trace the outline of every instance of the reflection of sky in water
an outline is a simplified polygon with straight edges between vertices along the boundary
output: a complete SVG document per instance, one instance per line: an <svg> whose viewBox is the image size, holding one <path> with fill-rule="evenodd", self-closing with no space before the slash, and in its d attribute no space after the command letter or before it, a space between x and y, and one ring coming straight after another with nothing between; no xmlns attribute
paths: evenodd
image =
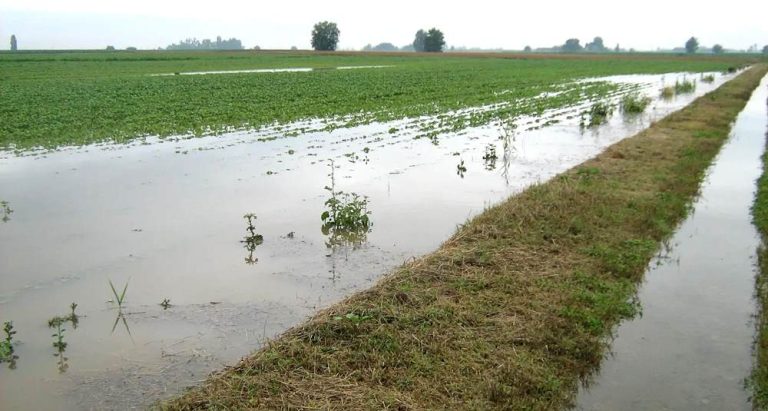
<svg viewBox="0 0 768 411"><path fill-rule="evenodd" d="M613 355L604 362L590 389L581 393L578 409L589 410L662 409L687 410L752 410L743 382L751 370L753 333L752 316L756 310L753 299L756 254L759 238L751 222L750 208L754 199L755 183L762 169L760 158L764 145L767 120L765 103L767 95L768 76L735 122L731 139L724 147L709 173L692 213L669 241L670 248L656 261L652 262L639 296L643 315L621 325L612 346Z"/></svg>
<svg viewBox="0 0 768 411"><path fill-rule="evenodd" d="M0 194L14 210L9 222L0 224L0 310L19 330L19 369L0 373L0 403L4 407L89 407L102 401L122 408L163 394L161 390L132 380L140 377L173 391L202 379L207 372L232 362L312 312L362 288L407 259L433 250L471 216L533 183L547 179L587 159L619 139L632 135L656 118L689 102L693 95L666 102L655 101L645 115L628 120L617 115L606 126L579 132L577 111L557 110L559 123L531 131L532 119L519 119L518 132L504 144L499 127L487 126L441 135L437 145L428 139L413 139L415 120L303 133L300 137L267 139L287 129L123 146L100 145L22 157L0 152ZM336 163L336 189L368 196L373 226L364 245L330 250L321 229L330 159ZM45 320L64 311L74 300L84 316L77 330L66 330L68 371L59 376L49 360L53 350ZM131 335L113 328L116 312L107 281L129 285L123 315ZM247 235L244 214L255 213L254 229L264 241L250 254L240 241ZM661 76L638 76L623 80L639 81L649 94L657 95ZM498 157L493 168L484 158L487 145L494 145ZM721 83L720 76L714 86L699 84L698 95ZM158 304L168 298L174 306L165 311ZM466 169L462 177L456 174L461 161ZM61 404L55 392L65 393Z"/></svg>

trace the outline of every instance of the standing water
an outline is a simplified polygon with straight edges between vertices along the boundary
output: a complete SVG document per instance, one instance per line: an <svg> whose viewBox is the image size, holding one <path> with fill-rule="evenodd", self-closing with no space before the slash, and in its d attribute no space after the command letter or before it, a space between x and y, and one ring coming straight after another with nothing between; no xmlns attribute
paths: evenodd
<svg viewBox="0 0 768 411"><path fill-rule="evenodd" d="M663 254L651 263L638 297L642 307L642 316L621 324L612 345L612 356L602 364L599 375L580 394L577 408L581 410L750 410L749 395L744 386L745 378L750 374L754 331L751 319L755 311L753 296L756 270L756 252L760 239L751 221L751 208L756 187L755 182L762 170L760 156L764 149L767 120L765 103L768 94L766 77L737 118L731 136L712 166L692 213L671 239Z"/></svg>
<svg viewBox="0 0 768 411"><path fill-rule="evenodd" d="M701 82L695 92L667 100L656 99L643 116L614 116L605 126L579 129L579 107L566 108L534 118L517 119L520 126L512 135L495 126L475 127L457 133L441 132L435 139L415 138L429 118L330 130L305 124L212 137L121 146L95 145L35 155L0 152L0 197L13 210L7 222L0 221L0 321L14 321L16 369L0 368L0 409L123 409L144 406L203 380L208 373L233 363L270 338L322 308L370 284L406 259L434 250L465 220L488 206L578 164L719 85L729 77L717 75L713 83ZM368 197L372 230L355 246L327 247L331 240L320 228L330 195L326 186ZM639 85L640 91L657 97L661 88L686 74L659 76L625 76L611 80ZM48 326L51 318L69 315L73 301L80 321ZM335 165L334 180L329 179L331 159Z"/></svg>

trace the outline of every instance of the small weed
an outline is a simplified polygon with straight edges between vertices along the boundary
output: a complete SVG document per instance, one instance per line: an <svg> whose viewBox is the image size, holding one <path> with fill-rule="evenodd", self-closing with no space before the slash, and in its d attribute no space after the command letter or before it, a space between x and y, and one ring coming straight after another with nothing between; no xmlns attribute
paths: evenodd
<svg viewBox="0 0 768 411"><path fill-rule="evenodd" d="M467 168L466 167L463 158L457 166L457 175L458 175L462 178L464 178L464 174L467 172Z"/></svg>
<svg viewBox="0 0 768 411"><path fill-rule="evenodd" d="M330 164L331 171L329 175L331 179L331 186L324 187L332 196L324 203L328 210L321 212L321 219L323 223L321 229L324 235L329 235L332 239L327 245L331 248L336 245L345 243L360 244L365 241L366 235L370 230L372 223L369 216L371 212L367 210L368 202L367 197L361 196L356 193L347 193L335 190L335 166L332 160Z"/></svg>
<svg viewBox="0 0 768 411"><path fill-rule="evenodd" d="M496 162L498 158L496 152L496 146L493 144L488 144L485 149L485 153L483 157L485 164L485 168L488 170L492 170L496 168Z"/></svg>
<svg viewBox="0 0 768 411"><path fill-rule="evenodd" d="M14 212L13 211L10 207L8 202L6 201L0 201L0 213L2 213L2 218L0 218L0 221L5 222L11 221L10 220L10 214Z"/></svg>
<svg viewBox="0 0 768 411"><path fill-rule="evenodd" d="M262 244L264 239L262 235L255 232L254 222L258 216L252 213L248 213L242 217L248 221L246 230L248 234L239 242L243 243L249 254L245 259L246 264L252 265L258 262L258 258L252 257L256 247Z"/></svg>
<svg viewBox="0 0 768 411"><path fill-rule="evenodd" d="M586 122L586 126L591 127L600 125L606 122L609 117L613 114L614 108L613 106L607 103L603 102L598 102L592 105L592 106L587 112L583 113L583 114L590 119ZM585 122L583 116L582 118L582 126Z"/></svg>
<svg viewBox="0 0 768 411"><path fill-rule="evenodd" d="M702 74L700 78L701 81L705 83L713 83L715 79L714 75L712 74L706 75Z"/></svg>
<svg viewBox="0 0 768 411"><path fill-rule="evenodd" d="M118 294L115 287L111 281L112 280L108 280L111 289L115 298L115 302L117 303L119 308L121 309L123 305L128 285L127 281L122 291L122 293Z"/></svg>
<svg viewBox="0 0 768 411"><path fill-rule="evenodd" d="M686 77L681 81L675 81L675 93L678 94L691 93L695 91L696 87L696 81L689 81Z"/></svg>
<svg viewBox="0 0 768 411"><path fill-rule="evenodd" d="M624 95L620 103L621 111L628 114L638 114L644 112L651 101L651 98L636 93Z"/></svg>
<svg viewBox="0 0 768 411"><path fill-rule="evenodd" d="M13 322L4 322L3 330L5 335L4 341L0 341L0 363L4 362L8 362L11 369L15 369L15 360L19 358L14 354L13 339L16 332L13 328Z"/></svg>
<svg viewBox="0 0 768 411"><path fill-rule="evenodd" d="M674 97L676 93L675 92L675 87L671 86L667 86L662 88L661 93L661 97L665 99L670 99Z"/></svg>
<svg viewBox="0 0 768 411"><path fill-rule="evenodd" d="M170 299L165 298L160 304L161 308L162 306L165 311L173 305L170 303Z"/></svg>

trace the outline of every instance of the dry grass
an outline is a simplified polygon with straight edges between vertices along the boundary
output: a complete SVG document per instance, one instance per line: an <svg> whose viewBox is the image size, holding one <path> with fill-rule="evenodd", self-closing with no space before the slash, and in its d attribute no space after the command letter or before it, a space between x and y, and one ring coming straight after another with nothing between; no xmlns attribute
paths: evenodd
<svg viewBox="0 0 768 411"><path fill-rule="evenodd" d="M570 405L580 379L585 379L599 367L611 329L621 319L635 314L634 290L657 246L686 215L705 171L730 131L730 125L767 69L759 65L639 135L616 144L597 157L541 185L537 185L476 217L433 253L397 269L372 288L317 314L306 323L290 330L264 348L162 407L170 409L465 409L555 409Z"/></svg>

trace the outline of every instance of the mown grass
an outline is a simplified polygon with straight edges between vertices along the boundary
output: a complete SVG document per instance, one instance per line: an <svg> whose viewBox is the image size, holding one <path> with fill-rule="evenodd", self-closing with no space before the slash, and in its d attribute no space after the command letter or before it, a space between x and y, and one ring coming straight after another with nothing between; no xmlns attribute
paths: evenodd
<svg viewBox="0 0 768 411"><path fill-rule="evenodd" d="M757 317L757 332L755 348L756 359L751 376L749 380L749 385L752 390L752 401L755 409L763 410L768 409L768 246L768 150L762 155L763 167L763 173L757 183L757 191L752 210L754 223L762 239L762 243L758 251L758 273L756 277L756 297L759 308L759 313Z"/></svg>
<svg viewBox="0 0 768 411"><path fill-rule="evenodd" d="M547 92L564 92L559 86L577 79L615 74L719 71L744 62L744 58L716 59L676 58L664 55L630 59L618 56L614 59L522 58L455 56L394 55L228 52L109 52L74 53L0 53L0 148L56 147L107 141L123 142L145 136L204 135L313 118L353 116L348 125L443 113L451 110L503 102L519 102ZM153 77L149 74L195 71L298 67L328 68L358 65L384 65L393 67L363 70L322 70L306 73L272 73ZM584 96L577 88L510 113L492 113L456 123L454 129L491 122L501 114L518 115L538 113L549 108L562 107ZM584 83L586 98L600 96L615 90L617 85Z"/></svg>
<svg viewBox="0 0 768 411"><path fill-rule="evenodd" d="M204 384L161 406L167 409L524 409L551 410L570 405L580 380L587 379L601 363L611 330L621 319L636 314L635 290L660 241L668 237L687 213L706 170L727 137L733 121L768 68L764 64L750 70L636 136L613 145L602 154L544 184L537 185L472 219L434 253L404 265L381 280L377 285L323 311L305 323L290 330L238 364L210 377Z"/></svg>

